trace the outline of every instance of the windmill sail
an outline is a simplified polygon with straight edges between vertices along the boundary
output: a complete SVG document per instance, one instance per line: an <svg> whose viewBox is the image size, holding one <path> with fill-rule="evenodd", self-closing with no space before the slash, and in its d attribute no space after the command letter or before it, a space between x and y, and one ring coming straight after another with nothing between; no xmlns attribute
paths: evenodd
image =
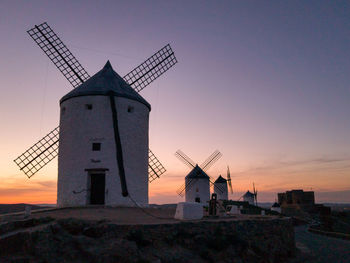
<svg viewBox="0 0 350 263"><path fill-rule="evenodd" d="M200 167L201 167L203 171L205 171L209 169L220 157L221 159L222 154L217 150L215 151L214 152L214 153L207 158Z"/></svg>
<svg viewBox="0 0 350 263"><path fill-rule="evenodd" d="M233 191L232 186L230 173L229 166L227 166L227 180L230 190L231 194L233 194Z"/></svg>
<svg viewBox="0 0 350 263"><path fill-rule="evenodd" d="M191 189L194 184L194 182L198 180L199 179L190 179L186 182L176 191L179 196L183 197L185 193L185 190L187 190L187 191Z"/></svg>
<svg viewBox="0 0 350 263"><path fill-rule="evenodd" d="M253 182L253 193L255 201L255 205L258 206L257 197L257 191L255 187L255 185Z"/></svg>
<svg viewBox="0 0 350 263"><path fill-rule="evenodd" d="M177 60L172 49L168 43L166 46L161 49L141 64L126 75L123 78L127 83L135 89L135 91L139 92L152 82L159 77L177 63Z"/></svg>
<svg viewBox="0 0 350 263"><path fill-rule="evenodd" d="M196 166L195 162L193 160L180 150L178 150L177 152L176 150L175 156L190 168L192 169L193 168Z"/></svg>
<svg viewBox="0 0 350 263"><path fill-rule="evenodd" d="M160 177L166 170L164 167L150 149L149 150L149 161L148 170L149 178L149 182L151 182Z"/></svg>
<svg viewBox="0 0 350 263"><path fill-rule="evenodd" d="M215 192L215 190L221 194L225 192L225 189L221 186L217 184L215 184L213 179L214 178L210 177L210 184L213 186L214 190Z"/></svg>
<svg viewBox="0 0 350 263"><path fill-rule="evenodd" d="M54 64L61 72L64 76L71 84L74 88L78 86L88 79L90 76L75 57L61 40L45 21L44 23L41 24L27 31L27 32L45 53Z"/></svg>
<svg viewBox="0 0 350 263"><path fill-rule="evenodd" d="M71 84L75 88L90 78L90 76L66 46L46 22L45 22L27 31L28 33ZM148 85L177 63L177 60L169 44L168 44L146 60L140 65L124 76L124 80L138 92L145 88ZM14 160L21 170L29 177L33 175L58 155L59 126L31 147L24 153ZM149 180L150 182L159 177L166 171L164 167L149 149ZM51 140L51 136L55 130L58 133L54 135L57 141L55 144L49 144L46 148L41 146ZM41 159L40 156L46 156L47 154L48 158Z"/></svg>
<svg viewBox="0 0 350 263"><path fill-rule="evenodd" d="M58 153L59 139L59 127L57 127L41 139L35 144L14 160L14 161L19 167L29 178L37 172L49 162L56 157Z"/></svg>

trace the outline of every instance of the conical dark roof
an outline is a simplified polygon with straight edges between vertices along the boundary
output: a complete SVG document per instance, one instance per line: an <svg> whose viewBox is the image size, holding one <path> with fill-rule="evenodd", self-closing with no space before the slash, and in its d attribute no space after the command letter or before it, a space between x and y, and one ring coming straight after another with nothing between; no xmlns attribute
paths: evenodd
<svg viewBox="0 0 350 263"><path fill-rule="evenodd" d="M214 183L227 183L227 180L225 179L220 175Z"/></svg>
<svg viewBox="0 0 350 263"><path fill-rule="evenodd" d="M117 74L113 69L109 61L108 60L103 69L98 72L86 81L76 88L61 98L60 103L70 98L82 96L101 95L107 96L111 93L115 96L128 98L129 99L138 101L142 103L150 109L152 108L149 103L133 89L130 85L126 83L124 79Z"/></svg>
<svg viewBox="0 0 350 263"><path fill-rule="evenodd" d="M248 190L244 195L243 197L254 197L254 194L252 193Z"/></svg>
<svg viewBox="0 0 350 263"><path fill-rule="evenodd" d="M209 179L209 177L197 164L192 170L186 177L186 178L199 179Z"/></svg>
<svg viewBox="0 0 350 263"><path fill-rule="evenodd" d="M276 202L271 206L274 207L280 207L280 205Z"/></svg>

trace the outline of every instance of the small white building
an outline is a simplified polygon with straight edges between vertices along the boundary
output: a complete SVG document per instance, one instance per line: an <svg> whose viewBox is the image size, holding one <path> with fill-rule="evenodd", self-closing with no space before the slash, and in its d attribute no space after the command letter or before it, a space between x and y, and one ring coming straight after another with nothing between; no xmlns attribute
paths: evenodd
<svg viewBox="0 0 350 263"><path fill-rule="evenodd" d="M126 83L114 70L108 60L104 68L78 87L67 94L60 100L60 126L59 141L57 203L59 207L76 206L82 206L92 204L134 206L129 196L138 203L142 205L148 205L148 136L150 104Z"/></svg>
<svg viewBox="0 0 350 263"><path fill-rule="evenodd" d="M272 205L271 210L276 212L281 213L281 209L280 205L276 202Z"/></svg>
<svg viewBox="0 0 350 263"><path fill-rule="evenodd" d="M248 190L243 196L243 201L245 201L249 203L251 205L255 205L255 197L253 193L252 193Z"/></svg>
<svg viewBox="0 0 350 263"><path fill-rule="evenodd" d="M204 210L203 212L203 207L201 203L197 203L181 202L177 204L177 206L174 218L180 220L198 220L203 218Z"/></svg>
<svg viewBox="0 0 350 263"><path fill-rule="evenodd" d="M192 170L185 178L185 201L188 202L196 202L201 203L206 205L209 203L207 203L210 199L210 192L209 177L197 164Z"/></svg>
<svg viewBox="0 0 350 263"><path fill-rule="evenodd" d="M220 200L228 200L228 193L227 180L225 179L220 175L214 183L214 191L217 195L217 199Z"/></svg>

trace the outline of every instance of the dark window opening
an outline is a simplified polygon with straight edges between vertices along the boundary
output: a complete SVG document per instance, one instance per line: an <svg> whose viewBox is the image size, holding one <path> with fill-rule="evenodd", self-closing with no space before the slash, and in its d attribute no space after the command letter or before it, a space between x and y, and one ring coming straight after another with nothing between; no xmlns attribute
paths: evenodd
<svg viewBox="0 0 350 263"><path fill-rule="evenodd" d="M195 202L200 203L200 199L201 198L197 197L195 198Z"/></svg>
<svg viewBox="0 0 350 263"><path fill-rule="evenodd" d="M131 113L134 111L134 107L130 106L128 106L128 112Z"/></svg>
<svg viewBox="0 0 350 263"><path fill-rule="evenodd" d="M85 108L88 110L92 110L93 107L92 104L85 104Z"/></svg>
<svg viewBox="0 0 350 263"><path fill-rule="evenodd" d="M100 151L101 149L101 143L93 143L92 146L92 151Z"/></svg>

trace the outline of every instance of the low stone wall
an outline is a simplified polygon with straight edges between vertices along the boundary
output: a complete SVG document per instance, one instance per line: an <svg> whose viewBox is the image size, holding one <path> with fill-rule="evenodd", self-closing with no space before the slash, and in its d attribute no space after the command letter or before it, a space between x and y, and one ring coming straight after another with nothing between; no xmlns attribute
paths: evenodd
<svg viewBox="0 0 350 263"><path fill-rule="evenodd" d="M332 232L320 230L315 228L309 227L308 230L309 231L314 233L331 237L339 238L347 240L350 240L350 235L345 233Z"/></svg>
<svg viewBox="0 0 350 263"><path fill-rule="evenodd" d="M290 219L271 219L210 221L184 222L173 224L141 225L118 225L105 222L92 222L74 219L63 219L54 221L38 230L29 229L1 238L0 236L0 262L11 262L15 260L23 260L23 262L133 262L265 262L284 262L295 253L294 229Z"/></svg>

